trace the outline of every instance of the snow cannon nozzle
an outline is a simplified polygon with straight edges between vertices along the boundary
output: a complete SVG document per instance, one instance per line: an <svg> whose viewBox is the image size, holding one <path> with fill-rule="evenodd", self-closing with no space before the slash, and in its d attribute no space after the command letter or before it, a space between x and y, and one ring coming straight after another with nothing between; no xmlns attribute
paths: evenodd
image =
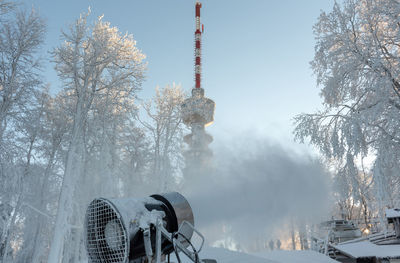
<svg viewBox="0 0 400 263"><path fill-rule="evenodd" d="M96 198L88 206L85 219L85 240L89 263L109 263L142 262L147 258L148 262L161 263L161 258L174 252L182 252L194 262L199 258L198 253L202 248L189 250L189 246L194 247L191 242L191 238L195 234L199 235L204 242L204 237L194 227L194 219L192 209L185 197L176 192L160 194L155 194L145 198L124 198L116 199Z"/></svg>

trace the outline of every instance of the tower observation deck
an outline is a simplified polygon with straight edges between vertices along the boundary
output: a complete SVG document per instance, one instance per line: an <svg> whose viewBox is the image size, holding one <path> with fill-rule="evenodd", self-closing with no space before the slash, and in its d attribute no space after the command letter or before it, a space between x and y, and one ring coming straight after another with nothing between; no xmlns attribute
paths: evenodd
<svg viewBox="0 0 400 263"><path fill-rule="evenodd" d="M188 144L189 148L184 154L186 163L186 173L191 173L190 170L196 170L199 168L207 166L212 155L212 153L208 146L213 140L212 136L206 133L205 127L213 123L214 117L215 102L212 100L204 96L204 90L201 85L202 70L201 44L201 40L204 28L200 21L200 10L202 5L198 0L195 5L195 19L196 23L195 36L195 86L192 90L191 97L185 100L181 107L181 114L183 122L191 129L191 134L189 134L184 137L184 141Z"/></svg>

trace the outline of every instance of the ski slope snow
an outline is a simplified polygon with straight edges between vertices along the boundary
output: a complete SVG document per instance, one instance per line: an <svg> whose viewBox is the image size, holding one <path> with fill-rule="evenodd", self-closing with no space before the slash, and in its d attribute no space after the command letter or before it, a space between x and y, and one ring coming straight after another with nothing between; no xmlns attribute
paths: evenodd
<svg viewBox="0 0 400 263"><path fill-rule="evenodd" d="M282 250L267 252L256 253L252 255L240 252L232 251L222 248L212 248L208 247L203 249L200 254L201 259L215 259L219 263L287 263L338 263L338 262L322 254L312 251L288 251ZM184 255L180 253L180 257L183 263L193 263ZM177 262L175 257L171 256L171 262Z"/></svg>

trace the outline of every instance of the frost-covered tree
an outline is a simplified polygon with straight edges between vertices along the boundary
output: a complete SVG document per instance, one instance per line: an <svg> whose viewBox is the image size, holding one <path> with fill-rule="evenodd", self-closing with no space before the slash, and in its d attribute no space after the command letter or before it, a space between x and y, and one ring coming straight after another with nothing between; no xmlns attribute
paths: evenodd
<svg viewBox="0 0 400 263"><path fill-rule="evenodd" d="M19 256L23 263L28 258L35 262L44 262L47 255L50 238L51 228L48 227L53 223L60 185L60 175L64 167L65 145L68 140L72 122L70 112L71 107L69 101L62 91L53 98L47 93L47 99L45 105L40 137L36 155L41 161L42 172L35 179L34 187L31 188L34 195L30 200L29 204L37 210L25 228L30 229L31 235L26 237L29 245L22 248L22 255Z"/></svg>
<svg viewBox="0 0 400 263"><path fill-rule="evenodd" d="M15 8L15 3L9 1L1 0L0 1L0 23L2 18L2 17L11 11Z"/></svg>
<svg viewBox="0 0 400 263"><path fill-rule="evenodd" d="M148 121L140 121L150 134L152 151L152 174L159 183L158 188L159 191L166 191L168 187L168 182L174 181L174 177L180 170L182 163L182 158L181 154L182 148L182 133L184 128L182 123L180 111L180 106L185 98L185 96L180 86L174 84L171 86L168 85L161 89L156 87L156 94L153 99L143 105Z"/></svg>
<svg viewBox="0 0 400 263"><path fill-rule="evenodd" d="M92 24L87 23L87 15L82 15L74 24L70 26L69 31L63 33L64 43L53 52L58 74L65 84L65 88L75 99L74 109L72 113L73 121L70 140L67 153L64 173L53 239L51 246L48 262L59 262L63 255L64 239L71 231L71 225L76 218L83 214L82 210L73 213L75 204L73 197L75 192L79 190L76 183L83 174L85 154L85 129L89 114L93 107L93 102L99 97L111 91L129 97L138 90L141 84L145 67L144 56L140 50L136 47L136 43L131 35L122 35L117 28L113 27L107 22L103 22L102 17Z"/></svg>
<svg viewBox="0 0 400 263"><path fill-rule="evenodd" d="M21 214L23 195L23 181L30 172L30 165L32 158L32 152L37 133L28 127L26 118L33 108L32 104L35 100L35 94L40 88L41 80L39 73L40 66L38 52L44 38L45 24L36 11L27 12L15 8L14 2L0 1L0 130L0 199L2 219L0 238L0 259L5 263L10 251L10 240L15 234L15 228L17 219Z"/></svg>
<svg viewBox="0 0 400 263"><path fill-rule="evenodd" d="M40 206L41 203L49 204L46 199L50 196L42 192L48 192L42 186L41 182L46 174L41 153L45 123L45 113L49 98L48 90L35 91L26 111L18 114L18 121L13 124L15 132L15 137L13 142L18 148L18 157L10 169L15 170L14 176L7 181L8 191L12 193L12 200L11 204L13 208L4 240L5 245L14 244L12 250L6 245L2 258L3 262L9 262L13 259L17 262L25 262L32 259L35 245L34 241L37 235L39 222L42 222L50 217L49 213L44 205ZM13 251L12 255L8 252Z"/></svg>
<svg viewBox="0 0 400 263"><path fill-rule="evenodd" d="M23 111L28 103L33 91L38 88L41 81L38 75L38 70L40 66L38 59L37 52L44 39L45 28L45 24L35 10L28 14L20 10L11 18L1 22L0 33L0 128L0 142L1 152L6 151L3 141L8 125L19 112Z"/></svg>
<svg viewBox="0 0 400 263"><path fill-rule="evenodd" d="M388 0L344 0L343 4L335 3L330 13L322 12L314 28L314 33L316 37L315 56L311 64L320 86L324 109L315 113L299 115L295 117L295 137L302 142L309 138L310 143L318 148L328 161L334 160L339 167L338 180L347 185L352 198L357 202L362 202L365 193L359 182L360 164L365 157L373 155L373 182L380 211L386 205L393 205L389 198L399 198L400 138L400 25L399 21L400 5L398 1Z"/></svg>
<svg viewBox="0 0 400 263"><path fill-rule="evenodd" d="M41 81L38 74L40 66L38 59L37 53L44 37L45 25L43 21L37 13L33 10L28 14L23 11L16 11L8 14L6 18L1 21L0 34L0 167L3 168L12 161L13 143L7 142L7 138L13 137L13 129L7 129L18 121L18 114L24 111L27 107L34 91L38 88ZM6 2L1 1L2 9L6 9L11 5ZM6 176L1 172L5 170L0 169L0 176Z"/></svg>
<svg viewBox="0 0 400 263"><path fill-rule="evenodd" d="M123 144L130 143L124 138L126 131L136 126L132 121L137 112L135 93L128 94L119 90L107 90L94 100L92 109L89 113L85 129L86 168L85 177L88 173L99 174L94 178L89 175L90 181L99 180L99 184L95 186L98 189L93 191L99 195L112 194L116 195L118 191L117 187L118 183L118 175L120 175L121 159Z"/></svg>
<svg viewBox="0 0 400 263"><path fill-rule="evenodd" d="M122 196L129 196L133 190L139 195L147 195L150 190L151 180L150 181L151 171L150 169L152 160L150 135L146 133L146 129L137 123L137 111L130 111L126 118L118 133L117 143L115 145L118 149L118 157L117 161L119 164L115 172L117 174L119 182L119 191Z"/></svg>
<svg viewBox="0 0 400 263"><path fill-rule="evenodd" d="M34 229L32 228L33 222L42 219L36 210L32 210L31 207L38 207L40 192L40 188L35 186L35 182L41 180L43 169L40 164L36 164L35 160L38 156L38 148L40 144L40 137L43 132L45 108L48 100L48 89L34 92L34 96L27 110L18 116L19 121L14 126L16 136L15 141L19 149L21 149L19 154L22 159L23 170L19 177L18 186L15 191L16 199L16 204L15 211L12 217L10 231L10 236L15 239L18 233L14 229L19 225L18 229L21 233L20 250L21 261L29 260L32 256L33 246L32 238ZM24 221L24 224L17 224L18 221ZM6 258L2 261L7 262Z"/></svg>

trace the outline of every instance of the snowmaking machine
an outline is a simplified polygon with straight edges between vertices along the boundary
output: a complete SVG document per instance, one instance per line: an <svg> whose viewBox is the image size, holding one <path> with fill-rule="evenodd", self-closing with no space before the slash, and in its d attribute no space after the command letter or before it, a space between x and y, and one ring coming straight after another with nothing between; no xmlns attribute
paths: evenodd
<svg viewBox="0 0 400 263"><path fill-rule="evenodd" d="M170 262L170 254L174 252L177 262L181 262L179 254L183 252L193 263L216 263L215 260L200 259L199 255L204 243L204 236L194 228L194 219L192 210L187 200L180 194L176 192L163 194L157 194L144 198L109 199L101 198L94 199L88 206L85 221L85 242L89 262L96 263L155 263ZM198 249L193 245L191 239L196 234L200 243Z"/></svg>

